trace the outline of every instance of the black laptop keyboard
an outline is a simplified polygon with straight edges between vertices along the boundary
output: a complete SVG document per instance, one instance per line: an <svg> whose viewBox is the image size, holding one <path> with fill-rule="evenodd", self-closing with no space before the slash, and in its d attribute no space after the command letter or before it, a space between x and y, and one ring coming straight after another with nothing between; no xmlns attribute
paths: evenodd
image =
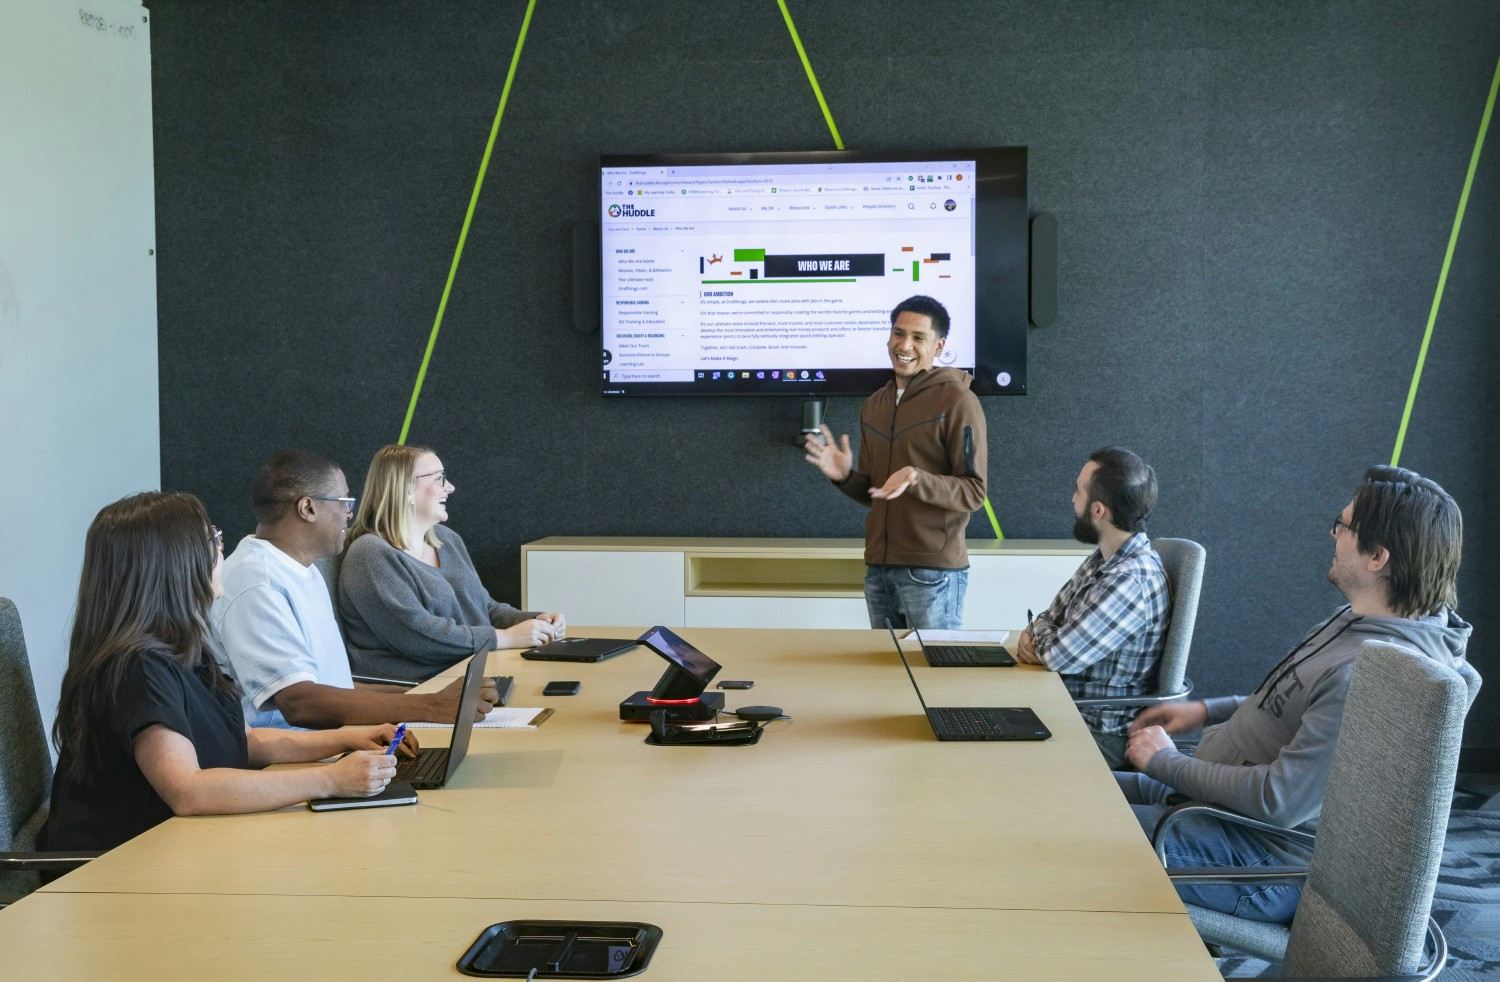
<svg viewBox="0 0 1500 982"><path fill-rule="evenodd" d="M993 647L957 646L936 646L926 648L925 653L930 667L950 667L970 665L986 665L1007 662L1008 658L996 657L1002 653Z"/></svg>
<svg viewBox="0 0 1500 982"><path fill-rule="evenodd" d="M429 748L420 750L416 759L405 759L399 762L394 780L410 782L417 787L439 785L445 780L449 754L449 748Z"/></svg>
<svg viewBox="0 0 1500 982"><path fill-rule="evenodd" d="M983 739L1007 734L1009 730L1002 715L986 709L948 708L933 708L928 710L937 729L950 739Z"/></svg>

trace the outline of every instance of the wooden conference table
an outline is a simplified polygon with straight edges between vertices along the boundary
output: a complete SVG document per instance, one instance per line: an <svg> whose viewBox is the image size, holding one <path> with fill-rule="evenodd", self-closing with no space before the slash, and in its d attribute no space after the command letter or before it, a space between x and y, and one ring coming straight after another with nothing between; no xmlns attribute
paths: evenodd
<svg viewBox="0 0 1500 982"><path fill-rule="evenodd" d="M418 806L313 814L300 806L262 815L172 819L0 914L0 943L17 978L299 977L369 979L374 972L405 979L456 978L455 960L486 925L514 918L620 919L657 923L665 935L643 978L818 978L1217 979L1214 967L1057 677L1036 669L914 669L931 705L1030 705L1055 734L1043 743L940 743L933 737L886 632L684 629L680 633L725 666L719 678L755 679L753 690L726 693L727 706L775 704L790 714L750 747L650 747L644 726L619 722L618 701L653 684L667 664L643 647L595 666L524 661L513 651L491 653L489 671L517 677L512 705L553 707L556 715L534 730L476 729L468 756L449 788L423 793ZM578 697L542 698L542 684L558 677L583 681ZM599 628L572 633L633 638L637 629ZM424 743L445 743L446 730L420 729ZM462 670L460 664L428 685L440 685Z"/></svg>

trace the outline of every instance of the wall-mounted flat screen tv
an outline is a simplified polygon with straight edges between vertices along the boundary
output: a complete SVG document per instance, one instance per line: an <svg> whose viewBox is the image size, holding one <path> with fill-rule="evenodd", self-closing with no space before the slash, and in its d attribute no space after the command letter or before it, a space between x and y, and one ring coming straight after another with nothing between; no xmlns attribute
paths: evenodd
<svg viewBox="0 0 1500 982"><path fill-rule="evenodd" d="M604 156L600 157L602 289L602 392L607 396L741 395L868 395L889 378L890 311L905 297L923 293L941 301L951 314L950 334L936 364L969 371L979 395L1026 393L1028 246L1027 150L1023 147L945 150Z"/></svg>

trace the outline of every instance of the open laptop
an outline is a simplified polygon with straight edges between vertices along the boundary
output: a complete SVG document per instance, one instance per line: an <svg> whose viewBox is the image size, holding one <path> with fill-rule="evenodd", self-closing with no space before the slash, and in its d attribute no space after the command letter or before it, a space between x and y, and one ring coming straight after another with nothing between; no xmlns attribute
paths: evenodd
<svg viewBox="0 0 1500 982"><path fill-rule="evenodd" d="M1016 662L1005 648L999 645L938 645L928 646L922 638L919 630L913 627L912 631L917 640L930 667L1014 667Z"/></svg>
<svg viewBox="0 0 1500 982"><path fill-rule="evenodd" d="M487 652L479 652L470 659L466 672L449 748L421 748L417 758L400 760L393 781L404 781L419 790L444 787L455 773L466 755L475 720L474 708L482 685Z"/></svg>
<svg viewBox="0 0 1500 982"><path fill-rule="evenodd" d="M888 630L936 737L941 741L1037 741L1050 739L1051 733L1031 709L1023 707L992 708L986 707L928 707L907 661L893 626L887 621Z"/></svg>
<svg viewBox="0 0 1500 982"><path fill-rule="evenodd" d="M1015 667L1016 661L1002 646L996 645L927 645L916 628L904 598L897 592L906 619L922 650L929 667Z"/></svg>
<svg viewBox="0 0 1500 982"><path fill-rule="evenodd" d="M540 660L585 663L599 662L622 653L638 644L635 639L619 639L568 637L522 651L522 657L529 660Z"/></svg>

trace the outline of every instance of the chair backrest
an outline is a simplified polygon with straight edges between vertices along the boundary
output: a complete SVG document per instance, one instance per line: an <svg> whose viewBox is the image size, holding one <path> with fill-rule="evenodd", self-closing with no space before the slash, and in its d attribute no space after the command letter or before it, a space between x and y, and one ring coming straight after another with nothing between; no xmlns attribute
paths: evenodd
<svg viewBox="0 0 1500 982"><path fill-rule="evenodd" d="M0 598L0 719L4 719L4 739L0 741L0 851L32 851L35 847L35 837L45 816L52 775L52 763L38 705L18 609L10 599ZM20 894L36 888L35 873L0 873L0 893Z"/></svg>
<svg viewBox="0 0 1500 982"><path fill-rule="evenodd" d="M314 565L321 573L330 597L335 615L342 629L342 623L338 587L338 581L343 555L341 551L332 555L318 558L314 561Z"/></svg>
<svg viewBox="0 0 1500 982"><path fill-rule="evenodd" d="M1468 701L1468 684L1454 670L1393 643L1370 641L1363 644L1353 670L1304 891L1291 928L1282 972L1287 975L1338 977L1402 975L1415 971L1420 960L1446 831Z"/></svg>
<svg viewBox="0 0 1500 982"><path fill-rule="evenodd" d="M1182 690L1194 631L1207 553L1202 545L1191 540L1176 538L1157 538L1151 542L1161 559L1171 590L1171 618L1165 638L1163 653L1158 667L1156 688L1158 694L1173 694Z"/></svg>
<svg viewBox="0 0 1500 982"><path fill-rule="evenodd" d="M1467 702L1467 708L1471 708L1477 696L1483 681L1477 672L1467 660L1459 663L1457 671L1465 683L1468 691Z"/></svg>

